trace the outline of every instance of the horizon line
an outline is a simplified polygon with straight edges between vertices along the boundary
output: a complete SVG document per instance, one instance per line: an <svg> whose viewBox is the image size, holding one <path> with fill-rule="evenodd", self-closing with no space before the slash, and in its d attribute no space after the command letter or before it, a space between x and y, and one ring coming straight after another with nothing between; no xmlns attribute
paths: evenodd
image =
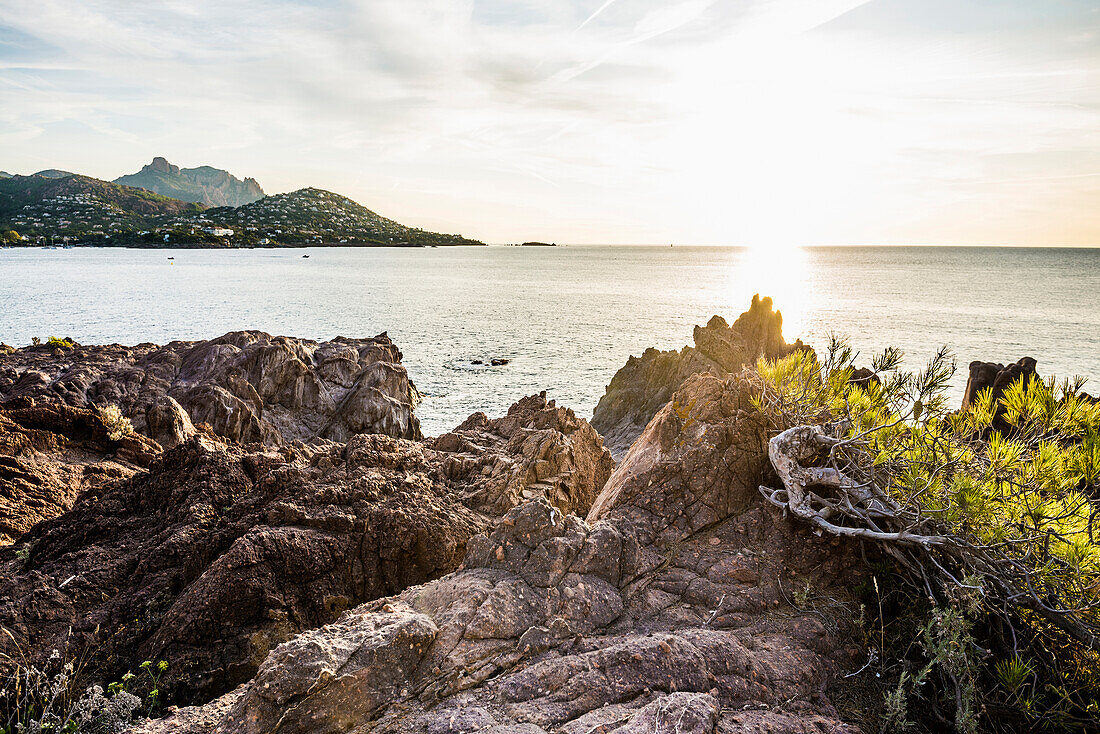
<svg viewBox="0 0 1100 734"><path fill-rule="evenodd" d="M800 245L738 244L671 243L578 243L550 243L557 247L655 247L754 249L763 249L768 248L781 249L868 248L960 248L983 249L1100 249L1100 244L1037 244L1033 245L984 243L881 243L867 242L838 244L834 243L821 243ZM484 246L495 247L523 247L523 244L511 242L486 242Z"/></svg>

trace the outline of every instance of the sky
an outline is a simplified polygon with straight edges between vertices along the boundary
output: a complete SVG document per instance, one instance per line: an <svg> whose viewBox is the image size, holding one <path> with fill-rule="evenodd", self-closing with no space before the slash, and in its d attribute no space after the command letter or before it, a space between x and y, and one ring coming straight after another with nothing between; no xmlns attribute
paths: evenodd
<svg viewBox="0 0 1100 734"><path fill-rule="evenodd" d="M158 154L183 167L210 165L256 178L269 194L313 186L340 192L401 223L498 242L725 244L729 245L904 244L1100 245L1100 3L1095 0L368 0L0 0L0 169L19 174L55 167L109 179L138 170Z"/></svg>

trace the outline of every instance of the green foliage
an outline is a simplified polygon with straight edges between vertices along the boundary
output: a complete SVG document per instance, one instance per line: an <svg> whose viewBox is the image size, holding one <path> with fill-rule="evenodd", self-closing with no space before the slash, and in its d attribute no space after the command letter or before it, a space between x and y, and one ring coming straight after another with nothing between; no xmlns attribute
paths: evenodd
<svg viewBox="0 0 1100 734"><path fill-rule="evenodd" d="M108 693L115 694L121 692L140 693L144 712L148 716L153 717L159 712L161 695L160 682L169 665L165 660L154 661L146 660L139 667L140 673L126 672L119 681L109 684Z"/></svg>
<svg viewBox="0 0 1100 734"><path fill-rule="evenodd" d="M62 338L51 336L48 338L47 345L51 347L65 349L72 349L76 347L75 342L68 338Z"/></svg>
<svg viewBox="0 0 1100 734"><path fill-rule="evenodd" d="M1100 479L1100 405L1075 391L1078 384L1035 379L1012 384L1000 401L1010 432L990 431L997 410L987 389L968 412L948 414L944 388L954 369L945 350L920 374L895 373L880 382L849 383L852 370L848 354L819 367L813 356L802 352L780 361L759 365L766 389L757 405L779 423L837 421L847 426L844 438L850 459L879 481L899 502L918 509L921 517L977 544L993 545L1013 559L1031 564L1036 584L1053 584L1064 591L1068 607L1096 603L1100 577L1100 547L1094 542L1092 525L1097 506L1089 495ZM896 357L889 352L875 364L880 368L896 365Z"/></svg>
<svg viewBox="0 0 1100 734"><path fill-rule="evenodd" d="M17 227L30 232L40 243L69 242L82 245L168 247L235 247L312 245L426 246L482 243L455 235L429 232L392 221L341 195L310 188L263 198L240 207L209 208L137 188L75 175L59 180L34 176L0 180L0 231ZM230 242L202 231L211 226L235 229Z"/></svg>
<svg viewBox="0 0 1100 734"><path fill-rule="evenodd" d="M795 606L800 609L804 609L808 608L810 603L813 598L814 592L812 584L809 580L805 580L802 584L798 586L792 591L791 598Z"/></svg>
<svg viewBox="0 0 1100 734"><path fill-rule="evenodd" d="M80 686L87 658L81 654L64 656L55 649L52 656L41 666L4 656L5 675L0 686L0 734L65 734L90 731L122 731L128 728L141 701L125 691L117 690L106 695L98 685ZM15 642L14 635L4 627L1 632Z"/></svg>
<svg viewBox="0 0 1100 734"><path fill-rule="evenodd" d="M857 486L876 486L890 503L889 518L914 540L896 543L888 548L914 599L934 598L921 629L919 668L895 658L894 681L886 695L884 715L889 731L912 724L911 698L937 688L954 711L954 725L959 732L977 732L982 713L977 704L981 684L989 686L991 699L1014 709L1036 725L1068 727L1097 708L1100 693L1100 546L1097 542L1100 487L1100 404L1081 393L1083 380L1026 379L1015 382L995 401L990 390L983 391L966 411L950 412L945 390L955 368L950 353L942 349L920 373L900 371L901 353L891 348L873 360L872 377L855 380L854 353L842 340L834 339L822 360L807 352L759 364L760 390L755 402L777 433L798 425L821 425L837 439L815 465L834 467ZM1006 647L1012 654L987 661L973 634L980 626L988 647ZM858 527L860 518L851 514L830 520ZM871 513L862 518L869 531L882 521ZM909 644L894 645L904 656ZM1026 660L1044 660L1040 667Z"/></svg>
<svg viewBox="0 0 1100 734"><path fill-rule="evenodd" d="M994 672L1000 685L1010 694L1016 695L1034 675L1034 669L1029 663L1018 657L998 661L994 667Z"/></svg>

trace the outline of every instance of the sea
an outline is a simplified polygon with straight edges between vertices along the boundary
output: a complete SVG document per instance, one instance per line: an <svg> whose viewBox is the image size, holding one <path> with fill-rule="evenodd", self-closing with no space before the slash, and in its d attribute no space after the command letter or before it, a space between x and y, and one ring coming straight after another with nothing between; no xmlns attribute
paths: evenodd
<svg viewBox="0 0 1100 734"><path fill-rule="evenodd" d="M961 398L971 360L1006 362L1030 355L1038 360L1040 374L1090 377L1086 390L1100 394L1100 249L905 247L735 248L731 247L605 246L516 247L494 246L459 248L335 248L234 250L0 249L0 341L20 347L35 337L70 337L83 344L209 339L233 330L251 329L318 340L388 333L403 352L405 366L425 399L417 411L427 436L448 431L476 410L499 417L520 397L541 391L588 419L616 370L647 348L679 349L692 343L692 328L719 314L732 324L756 293L771 296L784 317L784 336L822 348L833 334L849 339L864 364L888 345L903 349L908 368L918 369L944 344L956 355L958 370L951 385L952 397Z"/></svg>

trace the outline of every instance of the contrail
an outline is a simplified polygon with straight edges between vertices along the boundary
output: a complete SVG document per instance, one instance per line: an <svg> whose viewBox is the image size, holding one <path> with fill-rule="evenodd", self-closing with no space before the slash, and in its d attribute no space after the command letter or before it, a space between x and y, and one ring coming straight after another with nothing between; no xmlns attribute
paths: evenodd
<svg viewBox="0 0 1100 734"><path fill-rule="evenodd" d="M576 32L582 29L617 0L606 0L603 4L584 21L577 27Z"/></svg>

